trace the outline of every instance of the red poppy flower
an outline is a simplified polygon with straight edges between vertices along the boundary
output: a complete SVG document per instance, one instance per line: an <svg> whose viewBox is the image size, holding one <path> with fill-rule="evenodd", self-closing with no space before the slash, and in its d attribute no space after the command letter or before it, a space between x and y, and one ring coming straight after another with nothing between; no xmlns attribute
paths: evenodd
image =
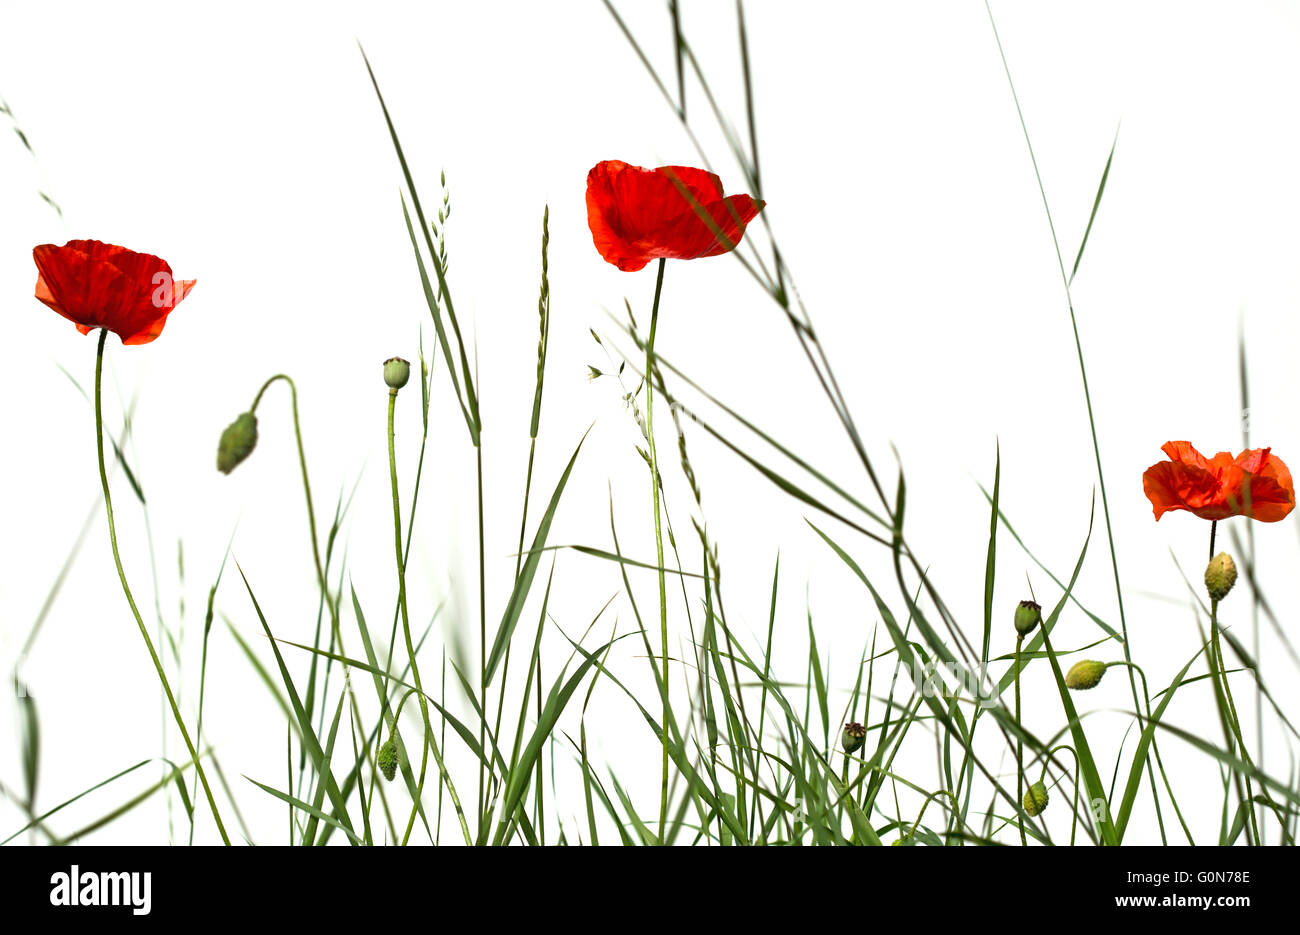
<svg viewBox="0 0 1300 935"><path fill-rule="evenodd" d="M1221 452L1208 460L1186 441L1170 441L1161 448L1171 459L1149 467L1143 477L1144 491L1153 505L1156 520L1170 510L1187 510L1204 519L1219 520L1241 515L1265 522L1276 522L1286 517L1295 506L1295 495L1291 473L1283 461L1272 454L1270 448L1246 450L1235 458L1228 452Z"/></svg>
<svg viewBox="0 0 1300 935"><path fill-rule="evenodd" d="M680 166L666 166L651 170L613 160L599 162L588 174L586 199L589 225L596 248L605 260L624 271L637 271L656 258L691 259L727 253L738 245L748 224L766 204L747 195L725 196L718 176L704 170Z"/></svg>
<svg viewBox="0 0 1300 935"><path fill-rule="evenodd" d="M34 296L74 324L83 335L97 328L106 328L119 336L125 345L149 343L159 336L170 313L195 285L195 281L174 280L170 266L161 258L93 240L73 240L61 247L49 244L34 247L33 254L39 273Z"/></svg>

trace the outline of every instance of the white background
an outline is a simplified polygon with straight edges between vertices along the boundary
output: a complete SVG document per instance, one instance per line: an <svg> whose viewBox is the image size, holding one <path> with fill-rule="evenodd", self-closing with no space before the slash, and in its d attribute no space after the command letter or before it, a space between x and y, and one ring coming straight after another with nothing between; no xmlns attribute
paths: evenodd
<svg viewBox="0 0 1300 935"><path fill-rule="evenodd" d="M133 460L148 497L161 609L171 627L183 620L186 711L192 711L203 604L228 540L279 636L309 641L315 618L314 579L284 386L268 392L258 452L229 478L214 471L215 440L268 376L285 370L297 380L318 512L326 524L337 495L361 479L345 535L351 579L374 621L391 621L394 591L380 362L433 345L401 210L397 164L356 44L365 43L431 213L443 168L451 190L450 279L458 310L476 343L484 406L489 630L500 620L514 563L533 383L540 214L550 204L552 329L534 517L583 431L593 423L551 539L608 548L611 489L626 551L652 560L648 491L635 426L610 379L587 383L587 364L606 364L588 329L608 332L626 297L644 317L654 273L621 274L593 251L582 201L587 168L608 157L648 166L702 161L600 3L429 4L3 5L0 90L37 153L35 161L7 130L0 141L3 451L0 473L0 657L10 667L97 493L91 410L59 366L90 387L95 343L33 299L32 245L88 236L159 254L198 285L153 345L108 348L109 425L137 395ZM1096 477L1072 332L1043 206L983 4L755 3L748 7L766 212L877 464L892 477L892 443L907 470L909 539L973 639L979 634L988 513L982 493L1001 445L1003 510L1042 561L1066 577L1084 540ZM1253 440L1300 467L1297 370L1300 18L1296 4L994 3L1067 262L1072 263L1116 128L1123 121L1108 188L1073 291L1092 387L1134 653L1157 691L1197 649L1197 628L1174 558L1199 578L1209 526L1184 513L1153 523L1140 478L1167 439L1187 438L1207 453L1241 447L1235 339L1243 322L1250 356ZM39 703L44 741L40 804L48 807L160 749L159 688L117 585L100 517L21 672ZM775 664L788 682L805 677L807 606L841 692L877 620L865 593L807 527L802 510L698 430L687 434L713 538L720 543L731 623L742 634L762 633L777 550L783 573ZM659 351L863 497L869 490L779 311L731 258L668 264ZM415 621L445 603L438 637L478 643L473 456L441 362L411 577ZM283 785L284 724L220 620L213 629L205 726L259 843L283 840L283 807L240 777ZM588 717L588 733L649 816L655 809L657 749L635 709L606 684ZM729 119L744 125L733 5L686 3L683 26ZM576 637L620 584L611 565L563 552L550 608L558 625ZM1219 820L1218 768L1170 740L1164 745L1198 841L1213 840ZM1285 627L1294 608L1295 517L1256 529L1261 579ZM1001 539L994 652L1010 652L1010 610L1031 584L1044 605L1060 595L1006 534ZM115 485L127 569L151 621L156 617L145 528L128 486ZM1118 623L1099 500L1097 524L1077 594L1094 613ZM639 2L623 11L658 68L671 76L671 38L665 5ZM167 841L167 815L159 799L92 838L101 842ZM1026 682L1027 725L1049 735L1064 723L1046 668L1033 666ZM693 82L688 111L728 192L744 188ZM54 826L67 834L152 781L141 773L70 808ZM414 383L400 397L398 443L405 490L413 477L420 408ZM238 575L227 573L217 607L252 642L260 632ZM1175 703L1176 720L1219 742L1204 681ZM1293 665L1265 632L1263 674L1294 713ZM827 526L884 585L891 576L882 550L830 521ZM0 782L19 786L16 708L0 719ZM1107 773L1127 720L1106 712L1088 720ZM1115 713L1132 704L1118 670L1081 704ZM1072 649L1100 635L1081 613L1068 610L1055 644ZM612 656L618 671L652 698L634 638ZM668 472L679 543L691 543L687 488ZM1244 591L1224 608L1247 643L1252 636ZM909 768L930 777L934 747L921 740ZM663 409L661 457L675 467L675 440ZM568 648L555 630L545 645L552 673ZM652 613L653 578L635 575L642 611ZM0 833L22 825L19 811L2 803ZM1271 732L1274 767L1285 776L1289 761ZM609 611L627 633L631 610L620 600ZM66 223L36 197L43 189L63 207ZM441 649L429 646L423 671L437 672ZM561 782L577 777L562 749ZM578 800L560 810L572 829Z"/></svg>

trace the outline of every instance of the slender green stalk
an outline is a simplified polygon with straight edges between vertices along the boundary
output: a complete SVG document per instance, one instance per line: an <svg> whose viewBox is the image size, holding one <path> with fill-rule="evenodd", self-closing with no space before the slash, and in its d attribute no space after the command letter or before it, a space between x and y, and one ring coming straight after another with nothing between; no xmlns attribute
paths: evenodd
<svg viewBox="0 0 1300 935"><path fill-rule="evenodd" d="M196 720L195 738L202 743L203 710L206 682L206 674L208 654L208 646L210 627L205 627L203 639L202 654L200 666L200 679L198 705L198 710ZM188 842L193 845L195 825L193 814L191 811Z"/></svg>
<svg viewBox="0 0 1300 935"><path fill-rule="evenodd" d="M659 840L663 843L666 824L669 781L669 738L668 719L670 715L668 669L668 643L666 589L658 464L653 428L653 375L654 346L665 265L665 260L661 258L658 264L650 327L646 347L646 424L649 455L654 515L659 606L660 612L662 717L661 731L662 741L662 775L658 832Z"/></svg>
<svg viewBox="0 0 1300 935"><path fill-rule="evenodd" d="M1229 752L1233 741L1240 747L1242 759L1249 765L1253 766L1250 753L1243 736L1235 703L1230 688L1225 659L1223 655L1217 615L1219 600L1212 597L1210 617L1211 637L1211 668L1220 685L1224 704L1224 716L1231 733L1229 739ZM1252 834L1252 841L1256 846L1262 844L1256 813L1252 803L1254 799L1251 780L1248 775L1244 780L1245 790L1242 806L1250 817L1249 829ZM1217 521L1212 521L1209 554L1213 561L1217 528Z"/></svg>
<svg viewBox="0 0 1300 935"><path fill-rule="evenodd" d="M341 654L343 650L339 629L338 608L330 593L320 552L314 503L310 485L300 420L296 384L287 374L278 374L267 379L257 393L249 411L254 415L266 390L276 381L284 381L290 388L292 413L296 445L308 516L313 559L319 588L331 617L331 625Z"/></svg>
<svg viewBox="0 0 1300 935"><path fill-rule="evenodd" d="M1109 549L1125 662L1132 663L1132 657L1116 549L1095 418L1077 318L1073 305L1071 286L1072 276L1066 272L1053 218L1023 113L988 0L984 1L1027 147L1047 219L1065 295L1072 329L1092 443ZM1153 766L1148 761L1147 768L1162 843L1167 843ZM1135 675L1130 667L1128 671L1131 692L1139 728L1143 727L1142 712ZM1159 756L1158 745L1153 744L1153 751Z"/></svg>
<svg viewBox="0 0 1300 935"><path fill-rule="evenodd" d="M1264 752L1263 682L1260 672L1263 663L1260 650L1260 598L1254 576L1250 575L1251 595L1252 653L1256 667L1255 689L1256 747L1256 764L1262 771L1264 764ZM1242 420L1242 450L1251 449L1250 426L1250 405L1248 371L1244 338L1244 325L1239 320L1238 351L1238 366ZM1255 568L1256 555L1254 531L1254 523L1248 522L1246 526L1246 561L1249 568ZM1264 816L1265 806L1259 805L1260 818Z"/></svg>
<svg viewBox="0 0 1300 935"><path fill-rule="evenodd" d="M405 579L405 559L403 553L399 489L396 469L394 419L398 388L390 388L388 396L387 417L387 437L390 480L394 526L395 553L399 591L399 602L404 637L414 682L419 701L426 739L422 744L421 767L411 814L402 840L403 846L408 842L420 805L420 799L426 772L429 746L434 740L428 713L428 709L410 629ZM397 723L396 714L394 720L394 730Z"/></svg>
<svg viewBox="0 0 1300 935"><path fill-rule="evenodd" d="M248 412L255 414L263 395L274 382L283 381L289 386L296 447L307 510L312 554L319 590L330 617L332 640L340 656L345 657L346 653L342 637L338 606L329 589L325 565L322 561L313 496L310 484L300 419L296 383L286 374L281 373L268 378L259 389ZM342 662L345 688L353 715L359 723L363 720L359 705L353 690L348 663Z"/></svg>
<svg viewBox="0 0 1300 935"><path fill-rule="evenodd" d="M1016 740L1017 778L1017 822L1022 846L1027 845L1024 817L1023 739L1020 732L1023 728L1021 722L1021 652L1023 640L1023 634L1018 633L1015 654L1015 719L1018 730Z"/></svg>
<svg viewBox="0 0 1300 935"><path fill-rule="evenodd" d="M183 738L202 785L220 835L226 845L231 844L198 754L188 732L153 642L144 623L128 583L120 557L110 490L105 466L102 409L102 372L104 351L108 330L101 329L97 350L95 377L95 412L98 465L104 500L111 547L117 572L123 591L160 680L174 719Z"/></svg>
<svg viewBox="0 0 1300 935"><path fill-rule="evenodd" d="M475 445L477 481L478 562L480 651L480 664L479 707L480 713L479 736L479 748L485 750L485 735L488 716L487 701L487 661L488 655L486 637L485 540L483 467L481 436L477 436ZM486 819L487 791L485 787L485 762L481 759L479 765L479 813L480 825Z"/></svg>

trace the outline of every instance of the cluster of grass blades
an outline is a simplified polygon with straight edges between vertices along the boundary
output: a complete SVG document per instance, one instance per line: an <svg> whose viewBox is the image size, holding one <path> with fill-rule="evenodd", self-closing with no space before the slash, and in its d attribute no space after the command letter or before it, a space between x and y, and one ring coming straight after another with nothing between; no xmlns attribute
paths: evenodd
<svg viewBox="0 0 1300 935"><path fill-rule="evenodd" d="M487 592L484 505L503 501L484 487L483 417L473 348L457 315L448 273L446 178L433 216L427 213L378 77L361 52L399 169L401 211L433 336L416 369L423 426L413 477L403 478L392 426L406 378L388 384L388 451L394 545L391 605L357 592L348 575L344 533L354 490L339 492L327 530L318 525L293 379L275 374L257 392L250 414L279 382L290 394L316 588L313 642L284 640L258 600L257 582L272 570L240 567L228 551L210 587L190 715L196 756L129 764L54 807L37 806L41 737L38 709L14 674L21 719L22 785L0 789L29 819L5 839L74 843L160 795L175 809L168 839L193 842L196 828L225 820L236 841L324 844L931 845L1130 843L1135 815L1149 806L1160 843L1294 843L1300 816L1300 780L1265 771L1262 733L1248 741L1227 688L1230 675L1250 682L1256 725L1268 714L1300 740L1259 673L1258 654L1218 624L1217 605L1190 588L1204 634L1201 647L1164 686L1150 685L1130 643L1081 334L1071 294L1115 158L1113 143L1069 272L1044 192L1043 201L1061 274L1096 460L1100 512L1114 580L1115 610L1087 607L1073 591L1097 533L1094 514L1076 516L1077 560L1065 573L1040 561L1001 507L1001 454L992 461L981 619L965 620L946 603L906 534L907 486L901 467L891 478L873 458L768 221L734 255L788 323L799 360L810 369L862 472L854 481L836 479L737 405L707 388L655 347L651 306L592 334L606 360L591 376L617 382L639 431L656 513L665 517L655 562L632 558L620 537L611 493L607 540L558 546L550 536L587 436L562 440L570 456L555 477L535 477L550 337L549 211L541 210L536 370L514 566L508 593ZM691 464L686 426L805 509L809 535L852 574L874 626L861 634L861 655L845 668L822 653L811 609L796 625L807 633L808 655L796 662L773 655L783 583L780 563L726 576L771 587L766 631L757 642L729 623L720 550L703 521L704 483ZM429 439L431 399L449 392L461 414L477 475L477 646L429 646L438 619L411 620L405 584ZM229 776L203 730L209 640L232 639L266 690L265 704L285 722L284 774L276 776ZM607 11L707 164L693 124L701 110L720 130L755 199L763 195L744 6L735 4L744 93L742 132L727 119L672 5L673 76L662 76L610 0ZM1098 745L1064 666L1090 652L1116 652L1130 687L1129 729L1117 750ZM664 758L664 785L643 799L644 785L593 759L587 714L600 697L615 697L640 715L629 729L637 745ZM613 567L622 586L574 636L553 619L549 605L561 550ZM1222 820L1214 841L1197 839L1161 755L1161 742L1190 745L1222 781ZM1007 536L1036 565L1053 588L1039 619L1018 639L993 593ZM1027 730L1020 717L1020 679L1030 670L1049 676L1060 703L1058 727L1049 737ZM82 828L55 830L63 810L150 768L156 781ZM1213 742L1166 719L1176 695L1212 691L1224 736ZM1255 580L1253 538L1237 542L1256 626L1267 620L1300 664ZM694 500L690 533L678 534L662 473L673 460ZM179 683L185 634L155 597L158 642ZM147 520L148 505L130 449L130 406L112 451ZM284 826L249 828L238 804L250 795L268 796L284 807ZM670 412L677 458L660 458L651 401L656 394ZM29 654L85 536L83 529L27 640ZM653 571L659 586L654 608L639 605L631 575ZM909 752L932 746L935 767L924 774L900 769ZM1092 632L1085 645L1057 645L1067 617ZM995 25L993 32L1037 178L1032 146ZM198 786L199 763L210 767L218 793L206 810ZM670 662L666 621L670 593L680 654ZM615 650L627 640L645 670L630 673ZM543 659L543 635L562 638L566 652ZM867 550L891 569L885 580L868 574ZM1243 341L1240 357L1243 405L1248 384ZM687 106L687 87L697 88L704 106ZM306 658L306 679L291 673Z"/></svg>

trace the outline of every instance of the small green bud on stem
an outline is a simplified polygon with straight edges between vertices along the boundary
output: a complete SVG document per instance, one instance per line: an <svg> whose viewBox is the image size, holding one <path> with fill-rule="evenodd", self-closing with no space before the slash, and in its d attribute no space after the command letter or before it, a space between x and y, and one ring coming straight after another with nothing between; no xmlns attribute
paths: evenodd
<svg viewBox="0 0 1300 935"><path fill-rule="evenodd" d="M377 765L386 781L392 781L395 777L399 759L399 753L394 739L390 737L381 747L377 756Z"/></svg>
<svg viewBox="0 0 1300 935"><path fill-rule="evenodd" d="M851 722L845 725L842 734L842 749L847 754L852 754L862 747L866 734L866 729L861 723Z"/></svg>
<svg viewBox="0 0 1300 935"><path fill-rule="evenodd" d="M1020 602L1016 609L1014 617L1014 625L1016 630L1022 637L1029 634L1042 623L1041 606L1031 600L1025 600Z"/></svg>
<svg viewBox="0 0 1300 935"><path fill-rule="evenodd" d="M1101 680L1107 667L1106 663L1093 660L1083 660L1074 664L1066 674L1065 681L1068 688L1072 690L1088 690L1094 688Z"/></svg>
<svg viewBox="0 0 1300 935"><path fill-rule="evenodd" d="M410 377L411 367L409 362L399 357L394 357L385 361L383 367L383 374L386 385L394 391L399 390L406 385Z"/></svg>
<svg viewBox="0 0 1300 935"><path fill-rule="evenodd" d="M245 412L226 428L220 437L217 458L217 467L220 472L228 474L248 457L256 446L258 439L257 418L252 412Z"/></svg>
<svg viewBox="0 0 1300 935"><path fill-rule="evenodd" d="M1049 799L1048 792L1044 783L1040 781L1030 786L1024 797L1023 804L1026 812L1030 817L1035 817L1043 812L1047 806Z"/></svg>
<svg viewBox="0 0 1300 935"><path fill-rule="evenodd" d="M1216 602L1221 601L1232 589L1237 579L1237 570L1232 558L1225 552L1220 552L1211 559L1206 569L1205 576L1205 582L1210 598Z"/></svg>

